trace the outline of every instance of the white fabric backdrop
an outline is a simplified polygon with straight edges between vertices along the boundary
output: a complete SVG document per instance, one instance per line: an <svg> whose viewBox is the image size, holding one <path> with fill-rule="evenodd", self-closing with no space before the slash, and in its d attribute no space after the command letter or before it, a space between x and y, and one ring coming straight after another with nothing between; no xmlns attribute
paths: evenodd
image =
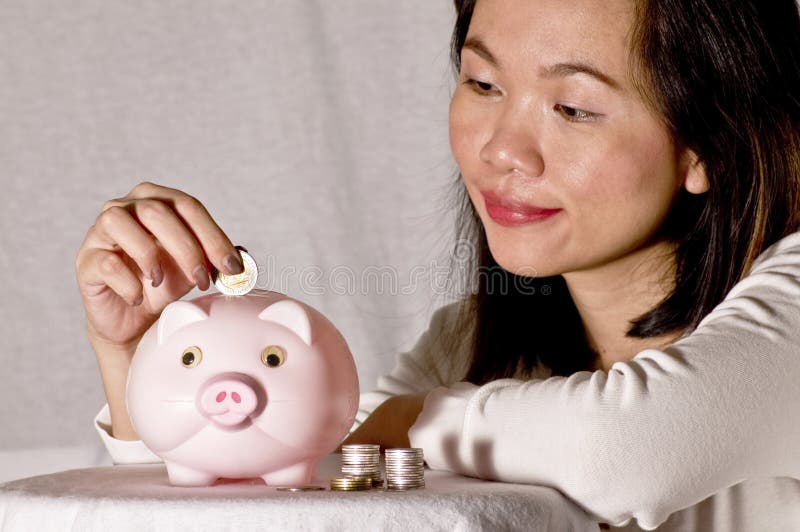
<svg viewBox="0 0 800 532"><path fill-rule="evenodd" d="M200 199L235 243L246 246L266 273L257 287L287 292L319 308L342 330L357 360L362 391L372 388L378 375L390 369L397 353L411 346L443 299L437 296L435 268L446 264L453 226L445 205L455 173L447 137L447 106L453 83L447 57L453 13L451 0L318 0L205 1L6 0L0 4L0 175L2 179L0 265L6 277L0 310L0 481L67 468L109 463L90 424L104 397L95 359L84 333L84 316L75 281L74 260L81 241L107 199L123 196L138 182L147 180L182 189ZM323 277L313 286L301 285L300 273L317 266ZM397 282L361 282L370 265ZM415 266L434 277L408 282ZM339 281L355 278L353 287L329 284L331 274Z"/></svg>

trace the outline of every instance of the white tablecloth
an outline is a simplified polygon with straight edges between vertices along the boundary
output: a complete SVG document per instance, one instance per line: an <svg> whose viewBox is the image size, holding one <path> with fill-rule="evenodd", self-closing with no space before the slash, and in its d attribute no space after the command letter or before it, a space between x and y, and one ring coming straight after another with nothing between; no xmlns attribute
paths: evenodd
<svg viewBox="0 0 800 532"><path fill-rule="evenodd" d="M0 485L0 528L3 532L20 531L65 531L230 530L401 530L405 532L424 530L518 530L550 532L565 531L598 531L598 525L587 518L586 514L556 490L548 487L491 482L425 469L426 488L400 492L375 490L363 492L339 492L325 491L297 493L280 491L265 485L261 479L222 481L211 487L191 488L170 486L163 463L80 469L22 479ZM318 471L317 484L327 485L330 478L338 475L340 455L332 454L324 459Z"/></svg>

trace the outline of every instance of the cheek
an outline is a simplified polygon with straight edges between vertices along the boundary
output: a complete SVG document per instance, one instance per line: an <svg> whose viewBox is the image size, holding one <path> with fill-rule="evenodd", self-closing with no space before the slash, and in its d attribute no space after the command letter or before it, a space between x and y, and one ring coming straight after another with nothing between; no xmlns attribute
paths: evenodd
<svg viewBox="0 0 800 532"><path fill-rule="evenodd" d="M467 173L470 167L479 162L478 157L481 134L480 121L464 100L463 96L459 96L459 91L457 91L451 101L449 113L449 134L451 150L457 164L463 173Z"/></svg>
<svg viewBox="0 0 800 532"><path fill-rule="evenodd" d="M622 224L651 229L665 216L677 191L677 178L674 154L670 140L656 132L636 137L620 136L620 141L609 147L602 155L585 160L567 182L575 199L579 199L579 208L584 218L592 224L605 223L612 225Z"/></svg>

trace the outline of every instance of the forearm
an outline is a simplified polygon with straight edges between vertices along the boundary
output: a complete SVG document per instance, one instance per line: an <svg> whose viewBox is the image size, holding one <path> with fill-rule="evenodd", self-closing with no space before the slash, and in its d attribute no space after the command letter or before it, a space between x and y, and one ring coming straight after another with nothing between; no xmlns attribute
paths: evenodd
<svg viewBox="0 0 800 532"><path fill-rule="evenodd" d="M464 382L432 390L422 412L408 433L411 445L424 448L428 466L493 480L555 486L596 518L620 527L633 516L643 528L659 526L671 513L693 505L726 488L750 478L787 476L797 478L800 462L795 451L800 443L800 430L790 412L800 401L796 384L800 368L797 355L798 328L787 328L785 338L742 341L739 336L707 321L709 326L663 350L647 349L628 362L617 362L609 372L578 372L568 377L528 380L501 379L479 387Z"/></svg>
<svg viewBox="0 0 800 532"><path fill-rule="evenodd" d="M127 410L125 397L127 378L130 362L135 351L135 345L129 346L112 346L96 338L87 329L87 335L95 353L112 421L112 436L117 439L124 440L140 440L139 436L133 429Z"/></svg>
<svg viewBox="0 0 800 532"><path fill-rule="evenodd" d="M357 443L378 443L384 448L409 448L408 430L414 423L422 407L426 393L392 396L375 409L365 421L343 441L342 445Z"/></svg>

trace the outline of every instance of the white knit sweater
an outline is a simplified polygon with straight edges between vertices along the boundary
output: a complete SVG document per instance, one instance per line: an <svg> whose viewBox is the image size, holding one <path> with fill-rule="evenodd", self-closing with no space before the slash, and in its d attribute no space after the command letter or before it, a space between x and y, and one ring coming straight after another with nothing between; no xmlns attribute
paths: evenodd
<svg viewBox="0 0 800 532"><path fill-rule="evenodd" d="M749 273L695 329L663 350L645 349L628 361L614 363L609 371L581 371L567 377L551 377L542 369L535 378L497 380L480 387L461 381L469 361L469 345L442 345L439 333L453 321L457 303L445 306L432 315L430 326L410 351L399 355L395 369L379 379L375 391L363 394L354 429L383 401L396 394L428 392L423 410L409 432L411 446L422 447L429 467L498 481L552 485L598 520L629 530L721 531L800 531L800 246L800 230L773 244L759 256ZM108 435L108 410L105 406L94 422L115 463L161 461L140 442L123 442Z"/></svg>

